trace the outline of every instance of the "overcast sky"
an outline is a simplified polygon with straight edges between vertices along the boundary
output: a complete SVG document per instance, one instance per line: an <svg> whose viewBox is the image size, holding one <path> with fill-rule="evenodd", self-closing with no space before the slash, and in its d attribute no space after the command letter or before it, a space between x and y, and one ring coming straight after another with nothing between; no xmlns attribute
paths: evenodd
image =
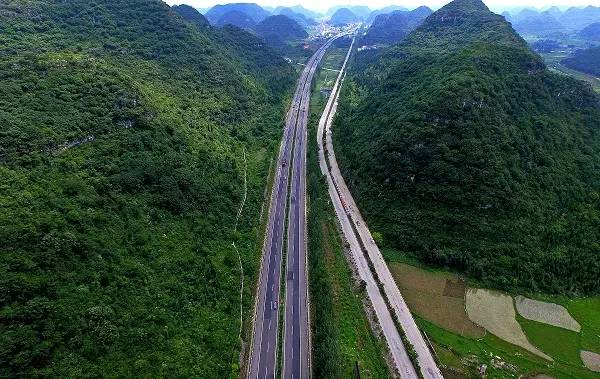
<svg viewBox="0 0 600 379"><path fill-rule="evenodd" d="M367 5L372 9L380 8L389 5L398 5L413 8L420 5L426 5L434 9L441 7L449 1L447 0L401 0L397 1L389 0L303 0L260 0L256 1L230 0L223 1L215 0L165 0L169 4L186 4L201 8L207 8L219 3L222 4L229 2L255 2L263 6L291 6L301 3L304 7L315 10L323 11L334 5ZM542 8L556 5L562 8L573 6L585 6L589 5L600 6L600 0L484 0L484 3L493 10L498 11L516 7L523 7L527 6L532 7Z"/></svg>

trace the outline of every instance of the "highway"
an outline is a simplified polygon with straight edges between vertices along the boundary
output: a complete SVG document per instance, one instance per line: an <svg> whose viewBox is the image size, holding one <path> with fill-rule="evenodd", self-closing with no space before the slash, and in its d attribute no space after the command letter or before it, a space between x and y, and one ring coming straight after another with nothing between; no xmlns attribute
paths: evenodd
<svg viewBox="0 0 600 379"><path fill-rule="evenodd" d="M287 207L290 206L288 231L287 262L285 306L284 358L283 371L286 378L307 378L310 374L310 333L308 311L308 291L306 273L305 160L306 154L306 132L311 83L318 64L336 36L319 48L309 60L301 74L285 123L272 190L258 285L255 302L254 321L248 373L249 378L273 378L277 375L278 363L277 357L278 351L281 273L281 268ZM292 167L291 196L288 200L288 187L290 167Z"/></svg>
<svg viewBox="0 0 600 379"><path fill-rule="evenodd" d="M427 379L442 378L442 374L433 357L405 302L377 246L373 240L367 225L363 219L341 174L335 156L331 135L331 124L336 111L340 88L343 81L345 67L351 50L349 50L319 124L317 136L319 149L319 161L321 170L328 182L328 190L345 238L349 245L353 263L360 277L366 283L366 291L379 323L397 371L401 378L418 378L416 369L410 359L390 310L384 298L386 298L397 318L405 335L417 354L417 359L422 376ZM376 280L375 275L384 286L382 294ZM375 272L368 266L370 261Z"/></svg>

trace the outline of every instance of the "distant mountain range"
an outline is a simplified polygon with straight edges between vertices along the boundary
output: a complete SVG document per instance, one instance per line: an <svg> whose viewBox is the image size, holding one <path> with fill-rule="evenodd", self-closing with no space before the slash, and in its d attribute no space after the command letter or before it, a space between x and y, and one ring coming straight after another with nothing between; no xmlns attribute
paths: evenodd
<svg viewBox="0 0 600 379"><path fill-rule="evenodd" d="M300 5L295 7L277 7L273 12L274 15L284 15L292 19L302 26L307 27L316 23L313 17L309 16L312 12L308 11L304 11L304 9Z"/></svg>
<svg viewBox="0 0 600 379"><path fill-rule="evenodd" d="M578 34L579 37L586 40L591 41L600 42L600 22L596 22L594 23L589 25L582 29Z"/></svg>
<svg viewBox="0 0 600 379"><path fill-rule="evenodd" d="M377 16L381 14L386 14L391 13L395 11L408 11L408 9L402 6L392 5L393 6L388 6L383 8L372 11L368 17L366 21L368 22L372 22L375 18Z"/></svg>
<svg viewBox="0 0 600 379"><path fill-rule="evenodd" d="M284 47L287 42L289 41L301 39L308 37L308 33L294 20L284 15L275 15L267 18L255 26L254 31L267 42L267 44L273 47L278 48Z"/></svg>
<svg viewBox="0 0 600 379"><path fill-rule="evenodd" d="M383 14L377 15L362 40L362 44L374 44L378 43L387 44L393 44L398 42L414 29L422 23L432 12L430 8L422 6L410 11L406 11L398 10L388 14Z"/></svg>
<svg viewBox="0 0 600 379"><path fill-rule="evenodd" d="M270 13L255 3L228 3L230 4L216 5L206 12L205 16L211 24L216 25L222 24L223 18L228 12L241 12L248 16L253 21L243 22L250 24L255 25L271 15ZM243 18L239 13L235 13L232 15L226 16L224 20L233 19L235 20Z"/></svg>
<svg viewBox="0 0 600 379"><path fill-rule="evenodd" d="M350 9L346 8L338 8L332 15L329 20L330 24L337 26L341 26L349 24L356 22L361 21L361 17L360 17L353 13Z"/></svg>
<svg viewBox="0 0 600 379"><path fill-rule="evenodd" d="M242 11L238 10L232 10L225 13L220 17L218 19L215 24L217 26L233 25L243 29L251 29L257 24L256 20L251 17L246 13Z"/></svg>
<svg viewBox="0 0 600 379"><path fill-rule="evenodd" d="M541 13L534 13L524 18L520 21L515 23L513 26L517 32L523 35L529 35L531 34L541 36L547 36L556 33L562 33L565 29L564 25L559 22L553 15L548 12L543 12Z"/></svg>
<svg viewBox="0 0 600 379"><path fill-rule="evenodd" d="M513 26L520 34L542 37L549 36L558 33L572 34L581 30L593 23L600 22L600 7L588 6L583 8L571 7L563 12L557 7L552 7L545 11L540 11L533 9L524 9L518 12L504 12L503 15Z"/></svg>
<svg viewBox="0 0 600 379"><path fill-rule="evenodd" d="M341 9L346 9L350 11L360 19L364 19L368 18L372 11L368 6L338 5L330 8L326 11L325 15L330 17L334 14Z"/></svg>

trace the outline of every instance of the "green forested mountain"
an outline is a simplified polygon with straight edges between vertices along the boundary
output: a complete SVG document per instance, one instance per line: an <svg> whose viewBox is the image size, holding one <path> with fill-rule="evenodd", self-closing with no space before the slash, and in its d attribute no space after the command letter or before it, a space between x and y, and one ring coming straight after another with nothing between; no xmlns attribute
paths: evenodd
<svg viewBox="0 0 600 379"><path fill-rule="evenodd" d="M589 41L600 42L600 21L589 25L584 28L578 33L578 37Z"/></svg>
<svg viewBox="0 0 600 379"><path fill-rule="evenodd" d="M360 21L360 18L347 8L338 8L332 15L329 20L330 23L335 26L341 26Z"/></svg>
<svg viewBox="0 0 600 379"><path fill-rule="evenodd" d="M425 6L421 6L411 11L398 10L388 14L383 14L376 16L372 24L361 41L365 44L393 44L397 43L419 25L432 13L431 9Z"/></svg>
<svg viewBox="0 0 600 379"><path fill-rule="evenodd" d="M181 16L187 21L192 23L200 27L205 27L209 25L208 21L199 11L192 7L188 5L183 4L181 5L176 5L171 8Z"/></svg>
<svg viewBox="0 0 600 379"><path fill-rule="evenodd" d="M600 244L600 148L599 144L600 100L585 83L549 72L540 57L533 53L503 18L490 12L480 0L455 0L433 14L401 43L375 56L359 54L346 81L334 129L335 145L340 157L342 169L372 229L383 234L383 243L427 263L459 270L489 286L510 289L541 290L550 292L600 294Z"/></svg>
<svg viewBox="0 0 600 379"><path fill-rule="evenodd" d="M584 72L588 73L597 77L600 77L600 46L596 46L584 50L580 50L575 53L572 57L566 58L560 62L568 67Z"/></svg>
<svg viewBox="0 0 600 379"><path fill-rule="evenodd" d="M155 0L3 0L0 9L0 377L228 377L238 369L240 258L245 278L244 309L249 310L262 239L256 231L270 161L277 149L287 99L293 87L293 70L257 38L236 28L198 28L184 21L163 2ZM247 180L247 197L237 227L236 216L244 195L245 172ZM240 257L231 244L235 241Z"/></svg>
<svg viewBox="0 0 600 379"><path fill-rule="evenodd" d="M270 16L269 12L255 3L229 3L225 4L217 4L205 13L205 17L213 24L217 24L219 20L229 12L240 12L245 14L253 20L253 24L255 24Z"/></svg>
<svg viewBox="0 0 600 379"><path fill-rule="evenodd" d="M283 7L279 6L273 11L274 15L283 15L289 17L300 25L305 28L312 25L316 24L314 19L306 16L305 14L294 11L295 8L289 7ZM296 6L301 7L302 6Z"/></svg>
<svg viewBox="0 0 600 379"><path fill-rule="evenodd" d="M283 15L275 15L267 18L255 26L254 31L261 37L271 46L276 47L280 47L285 46L288 41L296 41L308 37L308 33L295 21L287 16Z"/></svg>
<svg viewBox="0 0 600 379"><path fill-rule="evenodd" d="M230 25L247 30L251 30L252 28L256 26L256 21L251 17L245 13L237 10L233 10L226 13L218 19L215 25L220 26Z"/></svg>

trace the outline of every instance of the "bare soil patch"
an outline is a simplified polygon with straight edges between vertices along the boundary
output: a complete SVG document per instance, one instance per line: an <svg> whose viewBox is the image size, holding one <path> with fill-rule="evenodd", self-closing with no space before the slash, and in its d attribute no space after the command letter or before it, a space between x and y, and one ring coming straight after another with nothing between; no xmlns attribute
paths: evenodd
<svg viewBox="0 0 600 379"><path fill-rule="evenodd" d="M578 332L580 332L581 328L580 324L570 315L566 308L560 305L531 299L521 296L516 296L515 299L516 308L520 315L527 319Z"/></svg>
<svg viewBox="0 0 600 379"><path fill-rule="evenodd" d="M508 342L521 347L534 354L548 360L552 360L552 358L545 354L529 342L520 325L516 320L516 315L511 296L498 292L489 290L468 288L466 295L466 308L469 318L474 322L498 337Z"/></svg>
<svg viewBox="0 0 600 379"><path fill-rule="evenodd" d="M468 317L465 308L464 296L466 289L466 285L457 275L427 271L407 264L393 262L388 265L398 286L411 311L445 329L467 337L476 338L482 338L485 334L485 330L472 322Z"/></svg>
<svg viewBox="0 0 600 379"><path fill-rule="evenodd" d="M593 352L582 350L580 353L581 358L585 366L589 369L596 372L600 372L600 354L598 354Z"/></svg>

